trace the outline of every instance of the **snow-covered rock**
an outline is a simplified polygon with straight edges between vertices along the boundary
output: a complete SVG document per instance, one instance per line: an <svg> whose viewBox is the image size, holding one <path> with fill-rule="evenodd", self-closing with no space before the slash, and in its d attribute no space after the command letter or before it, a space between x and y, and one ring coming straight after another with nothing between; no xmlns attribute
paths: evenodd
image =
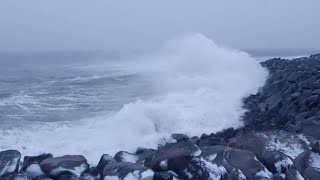
<svg viewBox="0 0 320 180"><path fill-rule="evenodd" d="M41 170L47 174L53 177L57 177L63 173L70 173L75 175L78 177L80 177L82 173L89 169L89 165L84 156L80 155L68 155L60 157L50 158L43 160L40 164Z"/></svg>
<svg viewBox="0 0 320 180"><path fill-rule="evenodd" d="M19 167L19 164L21 156L20 152L19 152L15 150L6 150L8 151L4 151L0 152L0 176L2 176L6 174L7 173L17 172Z"/></svg>
<svg viewBox="0 0 320 180"><path fill-rule="evenodd" d="M106 165L103 171L103 175L101 178L105 180L111 180L115 179L122 180L152 180L154 175L154 174L153 170L143 166L128 162L117 162L110 164Z"/></svg>
<svg viewBox="0 0 320 180"><path fill-rule="evenodd" d="M24 159L22 167L20 171L24 172L30 177L34 179L34 178L39 177L44 177L45 175L45 174L41 169L39 165L42 161L46 159L54 157L51 155L53 154L41 154L43 155L35 156L25 156Z"/></svg>
<svg viewBox="0 0 320 180"><path fill-rule="evenodd" d="M250 151L254 153L257 157L271 172L275 173L280 172L278 173L285 172L292 164L292 160L302 153L306 150L312 149L313 142L318 140L311 137L299 134L295 134L280 130L274 130L272 131L247 133L247 134L236 137L229 143L229 146Z"/></svg>

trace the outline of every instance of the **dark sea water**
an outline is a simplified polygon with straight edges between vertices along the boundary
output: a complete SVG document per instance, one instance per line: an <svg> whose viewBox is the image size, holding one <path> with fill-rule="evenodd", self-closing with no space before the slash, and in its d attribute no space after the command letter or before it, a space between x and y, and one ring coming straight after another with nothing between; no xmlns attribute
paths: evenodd
<svg viewBox="0 0 320 180"><path fill-rule="evenodd" d="M89 117L103 111L114 110L120 109L122 105L149 94L146 80L134 74L129 74L112 66L118 59L100 53L80 52L56 52L54 53L9 53L4 53L0 54L0 121L2 124L15 124L22 120L31 121L70 121ZM99 63L104 65L105 69L96 67Z"/></svg>

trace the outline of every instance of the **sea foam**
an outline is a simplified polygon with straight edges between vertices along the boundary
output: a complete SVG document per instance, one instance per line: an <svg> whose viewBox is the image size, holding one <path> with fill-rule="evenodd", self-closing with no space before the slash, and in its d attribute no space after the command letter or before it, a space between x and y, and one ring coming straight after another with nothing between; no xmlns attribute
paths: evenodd
<svg viewBox="0 0 320 180"><path fill-rule="evenodd" d="M120 150L134 151L138 147L145 147L154 148L173 133L183 133L190 136L216 132L229 127L240 127L244 124L239 120L245 111L242 107L241 99L256 92L264 83L268 72L260 66L258 62L247 53L219 46L202 34L178 37L166 42L159 50L124 61L119 62L118 66L128 73L136 74L150 78L150 85L155 91L155 95L150 98L136 101L126 104L117 112L103 114L96 117L84 119L74 122L56 122L44 123L40 122L26 123L23 127L0 130L0 150L11 149L17 149L24 155L37 155L41 153L49 152L56 156L68 154L81 154L87 157L91 163L96 163L102 154L107 153L112 155Z"/></svg>

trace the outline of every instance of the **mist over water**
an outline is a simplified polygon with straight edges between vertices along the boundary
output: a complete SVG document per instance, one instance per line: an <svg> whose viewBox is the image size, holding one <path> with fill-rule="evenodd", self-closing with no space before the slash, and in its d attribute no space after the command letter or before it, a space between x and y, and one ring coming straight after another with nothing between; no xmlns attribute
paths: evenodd
<svg viewBox="0 0 320 180"><path fill-rule="evenodd" d="M230 127L241 127L242 123L239 119L245 110L241 108L242 104L241 99L251 94L255 94L264 83L268 72L260 66L258 62L247 53L223 47L216 44L211 40L200 34L194 35L178 37L166 42L163 47L154 52L147 54L142 54L120 61L114 61L106 63L86 65L79 67L84 70L100 72L105 69L105 73L83 78L69 78L64 86L72 85L73 93L67 91L63 94L57 95L57 99L62 97L72 99L75 101L63 101L61 105L68 103L72 107L80 101L90 106L97 112L79 120L69 121L59 121L45 122L40 119L36 121L27 121L20 119L23 125L0 130L0 150L11 149L17 149L24 155L35 155L49 151L56 156L67 154L82 154L88 158L91 163L95 163L103 153L113 154L120 150L134 151L138 147L155 147L173 133L182 133L192 136L215 132ZM97 85L104 85L103 92L94 91ZM39 96L30 96L38 102L46 101ZM71 109L67 109L63 109L54 113L64 112L67 116ZM7 107L5 102L9 100L0 99L0 106ZM84 81L86 87L73 85ZM58 84L50 84L46 90L50 91L51 86ZM47 110L46 106L37 110L42 111ZM107 101L98 101L103 99Z"/></svg>

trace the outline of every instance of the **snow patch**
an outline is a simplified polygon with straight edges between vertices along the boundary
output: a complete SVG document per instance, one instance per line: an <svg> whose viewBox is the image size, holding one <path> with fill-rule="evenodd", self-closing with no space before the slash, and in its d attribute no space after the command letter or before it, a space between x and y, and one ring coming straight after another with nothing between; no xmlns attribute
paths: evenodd
<svg viewBox="0 0 320 180"><path fill-rule="evenodd" d="M0 173L0 176L6 173L14 172L18 163L19 163L20 157L21 156L18 156L16 157L11 160L7 161L5 165L1 165L3 168Z"/></svg>
<svg viewBox="0 0 320 180"><path fill-rule="evenodd" d="M26 168L26 172L29 176L33 178L43 175L44 173L41 169L39 165L37 164L32 164Z"/></svg>
<svg viewBox="0 0 320 180"><path fill-rule="evenodd" d="M105 175L104 180L119 180L121 179L117 176L106 176Z"/></svg>
<svg viewBox="0 0 320 180"><path fill-rule="evenodd" d="M268 178L270 178L270 175L267 173L265 173L267 172L262 170L258 172L255 174L255 177Z"/></svg>
<svg viewBox="0 0 320 180"><path fill-rule="evenodd" d="M290 136L286 135L285 133L280 131L280 135L271 134L259 133L266 139L267 143L267 150L272 151L279 151L290 157L292 159L294 159L303 152L304 152L305 149L303 147L301 143L299 143L299 137L294 135Z"/></svg>
<svg viewBox="0 0 320 180"><path fill-rule="evenodd" d="M136 163L138 161L138 157L134 155L129 153L123 152L121 155L122 161L125 162Z"/></svg>
<svg viewBox="0 0 320 180"><path fill-rule="evenodd" d="M210 155L206 158L206 159L210 161L214 161L216 159L217 155L217 153Z"/></svg>
<svg viewBox="0 0 320 180"><path fill-rule="evenodd" d="M238 169L238 174L239 172L238 176L238 179L241 180L246 180L246 177L240 169Z"/></svg>
<svg viewBox="0 0 320 180"><path fill-rule="evenodd" d="M292 166L293 163L291 159L287 157L287 158L282 160L275 163L275 165L277 172L281 172L282 167L283 168L287 169Z"/></svg>
<svg viewBox="0 0 320 180"><path fill-rule="evenodd" d="M320 156L318 154L311 152L310 156L309 165L309 166L317 169L320 170Z"/></svg>
<svg viewBox="0 0 320 180"><path fill-rule="evenodd" d="M140 170L136 170L131 173L129 173L122 179L125 180L152 180L154 175L154 172L153 171L149 169L150 170L148 170L141 172Z"/></svg>
<svg viewBox="0 0 320 180"><path fill-rule="evenodd" d="M55 176L61 173L62 172L66 171L70 172L75 175L79 177L80 177L82 173L86 170L87 170L88 167L87 164L81 164L80 166L76 167L73 169L69 169L61 167L58 167L52 170L49 174Z"/></svg>
<svg viewBox="0 0 320 180"><path fill-rule="evenodd" d="M219 166L216 164L211 163L213 162L208 161L201 157L200 160L201 163L204 164L204 168L206 169L210 176L210 178L214 180L219 179L225 174L227 173L227 171L223 166Z"/></svg>
<svg viewBox="0 0 320 180"><path fill-rule="evenodd" d="M194 152L193 152L192 156L200 156L201 152L202 152L200 148L198 146L194 146L198 149Z"/></svg>
<svg viewBox="0 0 320 180"><path fill-rule="evenodd" d="M168 166L168 160L164 160L160 162L160 166L162 170L167 170Z"/></svg>

